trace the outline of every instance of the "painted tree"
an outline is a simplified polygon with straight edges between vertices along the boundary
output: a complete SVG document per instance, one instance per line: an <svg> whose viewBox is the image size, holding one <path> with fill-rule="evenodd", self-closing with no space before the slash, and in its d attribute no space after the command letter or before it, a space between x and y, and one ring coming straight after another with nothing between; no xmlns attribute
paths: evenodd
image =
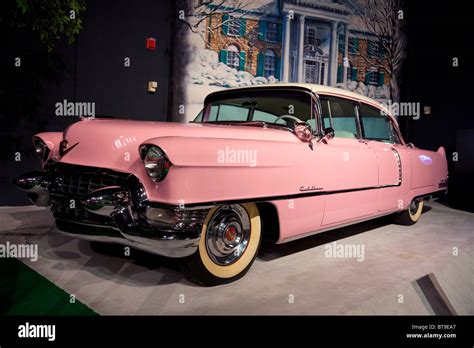
<svg viewBox="0 0 474 348"><path fill-rule="evenodd" d="M354 20L351 28L358 30L367 40L367 42L372 41L382 54L376 54L371 56L363 54L361 56L369 65L383 70L391 77L390 84L390 94L393 101L400 101L399 79L401 67L406 54L406 37L404 33L404 14L402 8L402 0L358 0L356 6L354 6Z"/></svg>
<svg viewBox="0 0 474 348"><path fill-rule="evenodd" d="M226 26L231 25L233 21L239 21L244 20L250 15L260 17L267 15L274 4L274 2L266 0L254 1L256 0L189 0L192 4L178 17L192 33L200 36L207 46L219 37L218 33ZM258 26L257 27L246 31L245 36L246 40L239 43L241 51L247 51L252 55L254 45L260 34ZM212 21L213 16L218 16L224 20Z"/></svg>

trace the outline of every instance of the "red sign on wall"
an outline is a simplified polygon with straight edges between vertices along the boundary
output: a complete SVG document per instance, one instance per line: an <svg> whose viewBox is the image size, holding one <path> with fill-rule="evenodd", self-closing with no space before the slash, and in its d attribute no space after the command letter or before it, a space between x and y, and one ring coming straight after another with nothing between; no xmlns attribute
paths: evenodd
<svg viewBox="0 0 474 348"><path fill-rule="evenodd" d="M156 48L156 39L154 38L147 38L146 45L147 49L151 50L155 50Z"/></svg>

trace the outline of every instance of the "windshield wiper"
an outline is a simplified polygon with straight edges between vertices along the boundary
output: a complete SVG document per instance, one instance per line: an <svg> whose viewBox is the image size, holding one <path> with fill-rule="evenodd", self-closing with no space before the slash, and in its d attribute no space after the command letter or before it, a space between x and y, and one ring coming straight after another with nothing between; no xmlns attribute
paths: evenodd
<svg viewBox="0 0 474 348"><path fill-rule="evenodd" d="M283 128L291 130L294 129L290 126L282 124L272 123L264 121L247 121L249 122L244 122L238 123L238 125L251 126L261 126L265 128L269 127L272 128Z"/></svg>
<svg viewBox="0 0 474 348"><path fill-rule="evenodd" d="M206 124L225 124L229 125L246 126L261 126L264 128L278 128L278 129L282 128L293 131L292 130L294 129L290 126L282 124L272 123L264 121L208 121L206 122L201 122L199 123Z"/></svg>

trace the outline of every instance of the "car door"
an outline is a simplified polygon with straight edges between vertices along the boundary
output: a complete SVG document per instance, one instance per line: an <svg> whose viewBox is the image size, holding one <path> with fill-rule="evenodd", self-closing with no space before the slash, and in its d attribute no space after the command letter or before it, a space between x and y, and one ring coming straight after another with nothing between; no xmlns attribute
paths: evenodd
<svg viewBox="0 0 474 348"><path fill-rule="evenodd" d="M320 96L322 113L323 128L332 127L335 132L334 137L328 140L322 152L323 160L322 166L326 175L326 189L327 195L323 220L323 225L332 225L359 219L364 216L368 216L376 212L376 202L377 194L375 188L378 183L378 171L375 153L361 138L361 128L358 120L357 109L358 103L352 100L338 97L329 97Z"/></svg>
<svg viewBox="0 0 474 348"><path fill-rule="evenodd" d="M400 145L400 141L393 129L391 119L380 109L362 102L359 106L359 117L361 125L363 137L367 142L368 146L374 151L377 159L378 171L378 180L377 184L379 188L377 200L377 209L380 212L396 209L402 204L403 194L407 189L403 180L404 176L403 169L407 170L408 166L406 152Z"/></svg>

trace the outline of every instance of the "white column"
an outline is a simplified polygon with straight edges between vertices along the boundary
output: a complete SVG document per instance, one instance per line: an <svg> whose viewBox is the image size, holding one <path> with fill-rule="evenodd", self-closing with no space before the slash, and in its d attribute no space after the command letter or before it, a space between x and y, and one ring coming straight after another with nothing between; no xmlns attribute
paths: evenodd
<svg viewBox="0 0 474 348"><path fill-rule="evenodd" d="M348 60L349 55L348 48L349 48L348 44L349 36L348 24L345 24L344 29L344 36L345 40L344 45L345 58L347 58ZM347 66L348 67L343 67L343 80L344 84L346 84L348 79L348 73L349 67ZM344 64L344 59L343 62Z"/></svg>
<svg viewBox="0 0 474 348"><path fill-rule="evenodd" d="M332 22L331 23L331 36L330 55L329 70L330 68L329 75L329 85L334 87L337 82L337 43L338 39L337 34L337 28L338 22L334 21Z"/></svg>
<svg viewBox="0 0 474 348"><path fill-rule="evenodd" d="M283 69L282 74L282 81L285 82L289 82L289 78L290 56L290 28L291 20L289 14L285 14L284 33L285 33L284 37L283 48L283 60L282 65Z"/></svg>
<svg viewBox="0 0 474 348"><path fill-rule="evenodd" d="M304 79L304 48L305 26L305 16L300 14L299 19L299 27L298 34L299 32L298 53L298 82L302 83L305 82Z"/></svg>

